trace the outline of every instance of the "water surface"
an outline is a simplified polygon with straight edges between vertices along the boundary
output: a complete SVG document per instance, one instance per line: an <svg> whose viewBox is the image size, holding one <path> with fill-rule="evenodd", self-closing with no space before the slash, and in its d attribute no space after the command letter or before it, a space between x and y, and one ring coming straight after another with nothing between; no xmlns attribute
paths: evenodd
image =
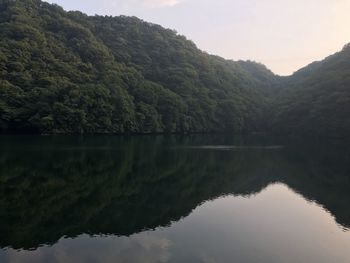
<svg viewBox="0 0 350 263"><path fill-rule="evenodd" d="M231 136L198 136L162 136L120 137L112 136L78 137L35 137L31 136L11 137L0 136L0 262L339 262L350 262L350 185L350 155L344 142L330 143L290 142L257 138L238 138Z"/></svg>

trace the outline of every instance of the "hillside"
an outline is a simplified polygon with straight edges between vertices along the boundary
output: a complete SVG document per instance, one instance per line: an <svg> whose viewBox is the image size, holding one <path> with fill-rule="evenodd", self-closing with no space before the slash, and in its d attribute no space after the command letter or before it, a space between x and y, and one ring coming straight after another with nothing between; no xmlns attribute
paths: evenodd
<svg viewBox="0 0 350 263"><path fill-rule="evenodd" d="M293 75L282 80L280 90L274 99L272 123L271 130L277 133L284 134L288 134L314 136L347 137L350 133L350 45L346 45L343 50L319 62L315 62L304 68L298 71Z"/></svg>
<svg viewBox="0 0 350 263"><path fill-rule="evenodd" d="M1 0L0 5L0 131L4 133L95 133L214 132L239 132L258 131L263 129L262 114L267 105L266 98L269 93L268 87L276 80L276 76L262 65L252 62L238 62L228 61L201 51L190 41L175 32L133 17L118 17L88 16L79 12L66 12L60 7L37 0L9 1Z"/></svg>
<svg viewBox="0 0 350 263"><path fill-rule="evenodd" d="M178 133L223 132L243 133L262 132L287 135L346 137L350 132L350 93L350 46L346 45L343 50L321 61L313 63L288 77L278 77L263 65L252 61L232 61L208 54L198 49L194 43L172 30L131 17L88 16L80 12L66 12L61 7L37 0L8 1L0 0L0 133L31 133L46 134L69 133Z"/></svg>

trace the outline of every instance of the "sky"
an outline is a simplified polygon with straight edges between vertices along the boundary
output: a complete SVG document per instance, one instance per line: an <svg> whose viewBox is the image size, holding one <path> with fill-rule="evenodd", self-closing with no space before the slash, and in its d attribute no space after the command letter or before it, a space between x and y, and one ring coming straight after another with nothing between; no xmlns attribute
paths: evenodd
<svg viewBox="0 0 350 263"><path fill-rule="evenodd" d="M136 16L146 21L162 25L167 28L175 29L179 34L184 35L189 39L196 43L199 48L209 53L221 56L227 59L240 60L252 60L263 63L275 73L281 75L289 75L304 66L316 60L320 60L342 49L345 44L350 42L350 0L48 0L48 2L55 3L67 10L78 10L91 15L121 15Z"/></svg>

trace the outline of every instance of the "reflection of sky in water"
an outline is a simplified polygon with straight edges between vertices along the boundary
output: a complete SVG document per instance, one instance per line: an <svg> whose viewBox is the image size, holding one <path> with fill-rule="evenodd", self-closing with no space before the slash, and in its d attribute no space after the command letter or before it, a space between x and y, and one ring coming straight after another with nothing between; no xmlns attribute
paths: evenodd
<svg viewBox="0 0 350 263"><path fill-rule="evenodd" d="M186 262L325 262L350 262L350 234L339 227L332 216L317 204L307 201L301 196L282 184L273 184L259 194L247 198L229 196L208 202L194 210L192 214L180 221L173 223L171 227L158 229L141 233L128 237L107 236L103 237L90 237L86 235L82 235L74 239L64 238L51 247L41 247L34 251L16 251L9 249L0 251L0 262L62 262L66 263L75 262Z"/></svg>
<svg viewBox="0 0 350 263"><path fill-rule="evenodd" d="M99 237L91 237L86 235L82 235L75 239L68 238L68 239L63 238L56 244L52 247L42 247L34 251L23 251L17 252L11 249L3 253L2 260L16 263L23 262L65 262L69 263L80 262L146 262L167 262L170 256L168 250L172 244L168 239L145 233L129 237L117 237L113 236Z"/></svg>

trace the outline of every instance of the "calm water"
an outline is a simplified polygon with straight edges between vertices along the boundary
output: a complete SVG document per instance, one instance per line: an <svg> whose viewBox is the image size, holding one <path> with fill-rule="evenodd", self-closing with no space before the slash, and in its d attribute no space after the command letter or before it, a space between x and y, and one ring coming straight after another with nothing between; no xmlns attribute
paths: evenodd
<svg viewBox="0 0 350 263"><path fill-rule="evenodd" d="M0 262L104 262L257 262L261 263L282 262L350 262L350 147L343 142L327 143L284 142L259 138L235 138L228 136L117 137L113 136L81 137L2 137L0 139Z"/></svg>

